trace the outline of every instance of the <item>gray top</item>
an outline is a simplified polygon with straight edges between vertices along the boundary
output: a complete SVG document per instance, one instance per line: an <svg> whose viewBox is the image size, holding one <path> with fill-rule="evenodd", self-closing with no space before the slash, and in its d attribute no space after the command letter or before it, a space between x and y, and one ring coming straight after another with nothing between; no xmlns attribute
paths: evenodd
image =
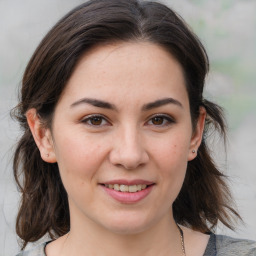
<svg viewBox="0 0 256 256"><path fill-rule="evenodd" d="M211 234L210 237L207 247L203 256L256 256L256 241L238 239L232 238L227 236ZM45 242L30 250L21 252L15 256L46 256L45 252L45 248L47 244L47 242Z"/></svg>

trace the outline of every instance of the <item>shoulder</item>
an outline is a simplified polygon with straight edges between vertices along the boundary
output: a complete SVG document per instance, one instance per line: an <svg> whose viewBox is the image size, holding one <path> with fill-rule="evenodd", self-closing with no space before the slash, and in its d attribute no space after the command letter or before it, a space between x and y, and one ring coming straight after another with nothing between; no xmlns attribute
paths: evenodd
<svg viewBox="0 0 256 256"><path fill-rule="evenodd" d="M233 238L228 236L220 235L216 235L212 234L209 241L207 248L208 253L205 254L205 256L211 255L224 256L231 256L235 255L244 256L256 256L256 242L251 240ZM215 254L211 253L211 252L215 251Z"/></svg>
<svg viewBox="0 0 256 256"><path fill-rule="evenodd" d="M47 244L47 242L43 242L45 243L40 244L33 248L28 250L22 251L15 256L46 256L45 252L45 248Z"/></svg>
<svg viewBox="0 0 256 256"><path fill-rule="evenodd" d="M229 252L231 253L230 255L234 254L235 255L241 255L250 256L248 255L256 256L256 242L251 240L239 239L233 238L226 236L220 235L216 235L216 245L217 251L221 252L222 254L219 255L228 255L225 253Z"/></svg>

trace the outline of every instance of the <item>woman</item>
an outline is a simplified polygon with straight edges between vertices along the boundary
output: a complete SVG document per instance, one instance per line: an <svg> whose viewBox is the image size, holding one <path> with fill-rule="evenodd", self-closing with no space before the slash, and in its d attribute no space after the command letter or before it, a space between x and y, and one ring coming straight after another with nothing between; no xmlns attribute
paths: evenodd
<svg viewBox="0 0 256 256"><path fill-rule="evenodd" d="M48 233L52 240L20 255L161 255L256 255L255 242L214 235L214 229L219 221L231 229L233 218L239 218L238 213L232 208L230 194L224 178L212 160L206 142L209 129L219 130L225 138L225 125L220 107L203 98L204 81L209 66L206 52L198 39L188 28L179 16L160 3L132 0L93 0L78 6L57 23L42 41L32 57L25 72L21 92L21 100L14 113L24 129L24 133L17 147L14 160L14 175L22 193L22 200L17 219L17 233L23 241L23 248L30 242L36 241Z"/></svg>

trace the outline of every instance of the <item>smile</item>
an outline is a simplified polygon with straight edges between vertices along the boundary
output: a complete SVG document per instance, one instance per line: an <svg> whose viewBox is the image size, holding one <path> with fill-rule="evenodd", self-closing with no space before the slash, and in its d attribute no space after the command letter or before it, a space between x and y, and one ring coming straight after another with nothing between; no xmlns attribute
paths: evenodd
<svg viewBox="0 0 256 256"><path fill-rule="evenodd" d="M155 183L149 182L145 182L141 181L135 183L135 181L129 182L121 181L117 182L117 181L113 182L112 180L111 184L107 183L102 183L100 184L106 194L111 197L115 200L123 204L131 204L139 202L150 194L154 187ZM147 183L149 184L144 184Z"/></svg>
<svg viewBox="0 0 256 256"><path fill-rule="evenodd" d="M122 192L128 192L133 193L143 190L147 188L147 185L145 184L132 185L116 184L104 184L107 188Z"/></svg>

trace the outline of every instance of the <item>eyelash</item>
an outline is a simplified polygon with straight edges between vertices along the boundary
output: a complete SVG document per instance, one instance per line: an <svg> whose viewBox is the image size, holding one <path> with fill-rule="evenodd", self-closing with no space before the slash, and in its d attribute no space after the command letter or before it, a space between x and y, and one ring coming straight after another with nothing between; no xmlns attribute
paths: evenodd
<svg viewBox="0 0 256 256"><path fill-rule="evenodd" d="M152 123L153 124L148 124L151 125L152 125L156 127L165 127L170 125L176 122L175 121L172 117L171 117L168 115L161 114L157 114L157 115L152 116L147 123L150 121L153 122L151 121L155 118L162 118L164 123L165 124L161 124L157 125Z"/></svg>
<svg viewBox="0 0 256 256"><path fill-rule="evenodd" d="M91 123L93 119L93 118L97 118L101 120L102 121L106 122L108 125L109 123L105 117L101 115L89 115L91 116L87 116L84 120L83 118L82 123L84 123L88 125L88 126L97 127L101 127L105 124L101 125L103 124L96 125Z"/></svg>
<svg viewBox="0 0 256 256"><path fill-rule="evenodd" d="M146 125L151 125L157 127L165 127L170 125L176 122L175 121L175 120L169 116L168 115L158 114L153 116L146 122L148 124ZM88 116L80 122L87 124L86 125L99 128L103 126L111 124L109 122L104 116L100 115L91 115L89 116ZM162 118L164 124L153 124L152 121L155 118ZM94 118L100 120L100 124L96 125L97 124L92 124L92 122ZM105 122L105 124L102 124L102 122ZM151 122L151 124L148 123Z"/></svg>

